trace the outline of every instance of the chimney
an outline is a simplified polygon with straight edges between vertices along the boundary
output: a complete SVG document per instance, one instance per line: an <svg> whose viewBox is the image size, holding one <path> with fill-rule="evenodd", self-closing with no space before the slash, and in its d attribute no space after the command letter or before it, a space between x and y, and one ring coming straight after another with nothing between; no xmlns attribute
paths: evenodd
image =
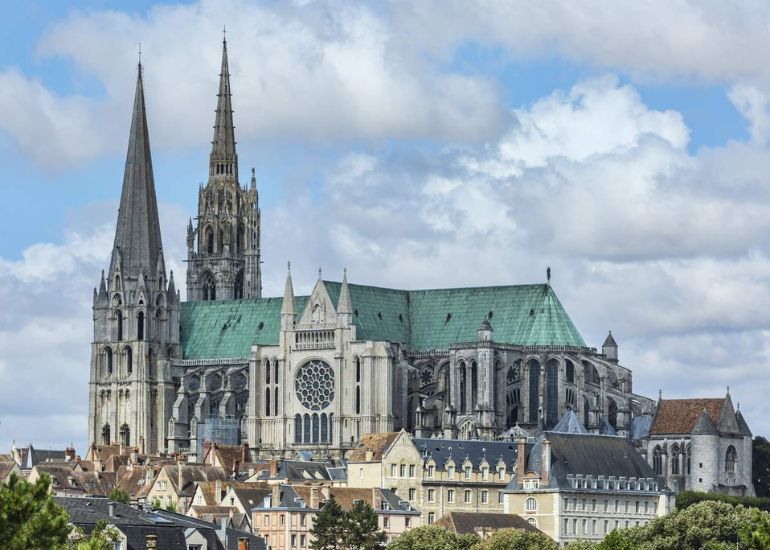
<svg viewBox="0 0 770 550"><path fill-rule="evenodd" d="M215 479L215 496L216 502L213 504L218 505L222 504L221 503L222 497L222 487L221 480L217 479L216 481Z"/></svg>
<svg viewBox="0 0 770 550"><path fill-rule="evenodd" d="M157 536L155 535L146 535L145 538L146 549L149 550L156 550L157 548Z"/></svg>
<svg viewBox="0 0 770 550"><path fill-rule="evenodd" d="M238 539L238 550L249 550L249 545L250 547L249 540L246 538L242 537Z"/></svg>
<svg viewBox="0 0 770 550"><path fill-rule="evenodd" d="M109 502L108 505L108 511L109 517L114 518L115 516L115 503L113 502Z"/></svg>
<svg viewBox="0 0 770 550"><path fill-rule="evenodd" d="M517 484L522 485L525 473L526 451L526 440L523 438L519 438L517 442L517 456L515 478Z"/></svg>
<svg viewBox="0 0 770 550"><path fill-rule="evenodd" d="M248 462L250 462L250 458L249 447L247 442L243 442L241 445L241 463L244 464Z"/></svg>
<svg viewBox="0 0 770 550"><path fill-rule="evenodd" d="M550 474L551 458L550 441L544 438L542 441L541 478L541 484L546 487L550 481Z"/></svg>
<svg viewBox="0 0 770 550"><path fill-rule="evenodd" d="M237 458L233 461L232 470L233 478L237 478L237 477L239 473L239 466L240 462Z"/></svg>
<svg viewBox="0 0 770 550"><path fill-rule="evenodd" d="M372 502L371 504L374 510L376 511L382 508L382 505L380 497L380 489L373 487L372 490Z"/></svg>
<svg viewBox="0 0 770 550"><path fill-rule="evenodd" d="M273 508L280 507L281 503L281 485L272 485L271 506Z"/></svg>
<svg viewBox="0 0 770 550"><path fill-rule="evenodd" d="M210 440L206 440L204 443L203 449L204 463L206 458L210 453L212 447L212 443ZM210 464L213 465L213 456L208 459L211 461Z"/></svg>
<svg viewBox="0 0 770 550"><path fill-rule="evenodd" d="M179 491L181 492L183 488L183 467L185 462L184 455L180 454L177 457L177 472L178 478L177 483Z"/></svg>
<svg viewBox="0 0 770 550"><path fill-rule="evenodd" d="M269 463L270 469L270 477L276 477L278 474L278 459L276 458L272 458Z"/></svg>
<svg viewBox="0 0 770 550"><path fill-rule="evenodd" d="M319 488L316 486L312 486L310 492L310 508L317 509L319 506Z"/></svg>

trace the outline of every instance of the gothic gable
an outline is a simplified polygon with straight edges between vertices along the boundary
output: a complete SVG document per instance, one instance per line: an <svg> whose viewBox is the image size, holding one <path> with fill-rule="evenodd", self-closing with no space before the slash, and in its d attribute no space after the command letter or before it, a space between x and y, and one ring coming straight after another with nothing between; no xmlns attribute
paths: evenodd
<svg viewBox="0 0 770 550"><path fill-rule="evenodd" d="M323 280L319 278L310 296L307 301L303 312L299 322L300 325L336 325L337 319L335 306L327 290Z"/></svg>

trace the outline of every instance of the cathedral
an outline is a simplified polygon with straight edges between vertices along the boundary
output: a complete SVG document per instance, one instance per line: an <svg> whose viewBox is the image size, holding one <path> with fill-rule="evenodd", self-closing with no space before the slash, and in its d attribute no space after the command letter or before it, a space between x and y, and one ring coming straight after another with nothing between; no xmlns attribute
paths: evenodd
<svg viewBox="0 0 770 550"><path fill-rule="evenodd" d="M283 297L261 297L261 212L253 168L248 185L241 185L234 127L227 45L224 41L207 183L198 190L198 214L187 226L186 301L181 301L172 273L166 273L156 199L141 64L139 68L115 239L108 272L102 274L93 299L94 334L90 374L89 443L132 445L147 453L168 452L201 456L204 442L247 443L253 457L309 455L339 458L366 433L406 430L421 438L510 439L552 428L566 411L573 410L589 431L630 437L646 424L648 436L659 402L634 393L631 370L619 363L618 346L610 332L600 349L587 345L550 285L550 270L543 284L416 290L384 288L350 283L344 271L339 281L325 280L320 270L310 296L295 296L290 265L287 269ZM751 450L741 443L741 455Z"/></svg>

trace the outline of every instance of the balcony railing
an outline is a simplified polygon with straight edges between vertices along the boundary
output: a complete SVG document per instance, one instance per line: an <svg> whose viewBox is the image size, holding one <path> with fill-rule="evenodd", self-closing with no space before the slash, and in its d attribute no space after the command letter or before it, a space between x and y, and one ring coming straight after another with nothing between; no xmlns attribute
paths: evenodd
<svg viewBox="0 0 770 550"><path fill-rule="evenodd" d="M335 329L312 329L310 330L302 330L295 332L295 341L294 350L301 350L335 349Z"/></svg>

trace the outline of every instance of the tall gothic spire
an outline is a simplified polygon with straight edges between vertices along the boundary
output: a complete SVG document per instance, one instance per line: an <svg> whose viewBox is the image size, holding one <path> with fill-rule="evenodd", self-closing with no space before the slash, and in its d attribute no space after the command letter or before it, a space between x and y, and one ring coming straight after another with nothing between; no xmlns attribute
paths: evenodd
<svg viewBox="0 0 770 550"><path fill-rule="evenodd" d="M210 175L226 175L237 176L237 157L235 147L235 142L229 68L227 50L227 42L223 38L223 48L219 87L213 138L210 159Z"/></svg>
<svg viewBox="0 0 770 550"><path fill-rule="evenodd" d="M142 63L138 67L137 81L122 190L110 270L110 275L115 270L115 261L120 261L123 279L138 279L140 273L143 269L149 275L154 275L157 266L162 245L154 181L143 86Z"/></svg>

